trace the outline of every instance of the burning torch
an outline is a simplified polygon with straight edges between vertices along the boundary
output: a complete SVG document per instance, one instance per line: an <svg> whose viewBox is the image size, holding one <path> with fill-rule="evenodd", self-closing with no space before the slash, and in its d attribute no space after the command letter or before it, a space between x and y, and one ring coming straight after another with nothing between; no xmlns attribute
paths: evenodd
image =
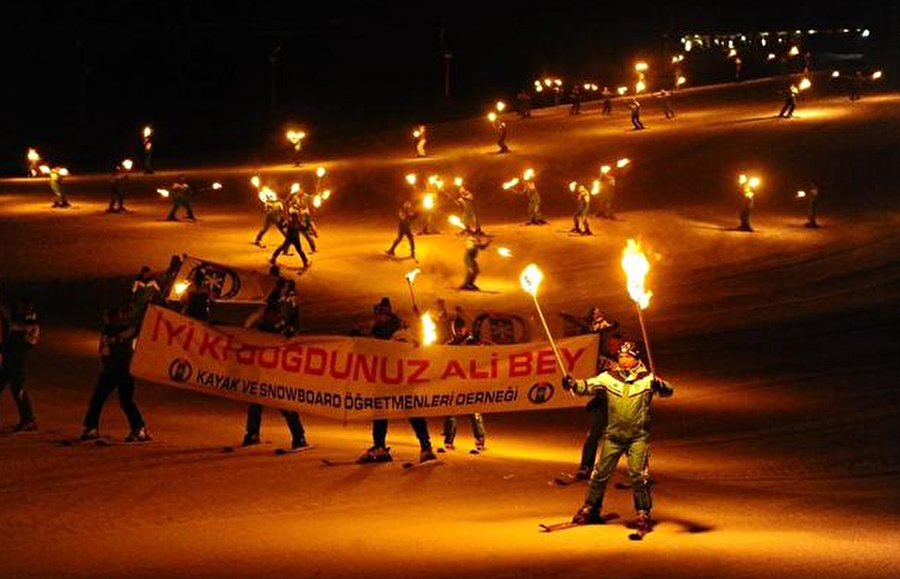
<svg viewBox="0 0 900 579"><path fill-rule="evenodd" d="M414 311L418 312L418 309L414 291L413 284L416 278L421 271L419 268L416 268L404 275L407 283L411 299L412 304Z"/></svg>
<svg viewBox="0 0 900 579"><path fill-rule="evenodd" d="M300 167L300 158L303 141L307 134L303 131L288 130L286 133L286 137L289 143L292 145L294 154L294 167Z"/></svg>
<svg viewBox="0 0 900 579"><path fill-rule="evenodd" d="M152 152L154 141L154 130L149 124L143 128L141 136L142 136L142 141L144 152L144 174L153 174L152 159Z"/></svg>
<svg viewBox="0 0 900 579"><path fill-rule="evenodd" d="M41 161L41 157L35 148L29 148L27 152L27 157L29 172L29 177L37 177L40 173L39 169L39 165Z"/></svg>
<svg viewBox="0 0 900 579"><path fill-rule="evenodd" d="M536 296L539 287L543 279L543 274L539 267L535 264L531 263L524 269L520 275L520 283L524 291L532 297L536 309L554 354L556 360L561 373L565 376L566 371L557 347Z"/></svg>
<svg viewBox="0 0 900 579"><path fill-rule="evenodd" d="M627 290L636 307L651 373L656 374L654 360L643 314L643 310L648 307L653 293L645 289L645 279L650 269L650 264L639 243L632 239L628 239L622 257L621 264L627 279Z"/></svg>

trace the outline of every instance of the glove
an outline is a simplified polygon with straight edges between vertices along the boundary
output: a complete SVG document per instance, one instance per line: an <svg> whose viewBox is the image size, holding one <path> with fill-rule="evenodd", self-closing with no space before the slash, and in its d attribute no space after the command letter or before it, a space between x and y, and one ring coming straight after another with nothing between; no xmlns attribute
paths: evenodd
<svg viewBox="0 0 900 579"><path fill-rule="evenodd" d="M571 376L567 375L562 378L562 388L565 390L573 390L576 385L576 381Z"/></svg>

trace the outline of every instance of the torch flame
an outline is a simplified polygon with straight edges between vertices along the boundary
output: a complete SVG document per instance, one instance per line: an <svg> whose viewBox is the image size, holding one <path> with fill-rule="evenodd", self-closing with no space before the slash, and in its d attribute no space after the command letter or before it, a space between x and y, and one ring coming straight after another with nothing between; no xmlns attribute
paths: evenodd
<svg viewBox="0 0 900 579"><path fill-rule="evenodd" d="M811 82L808 78L804 78L800 81L799 86L800 91L808 89L811 87Z"/></svg>
<svg viewBox="0 0 900 579"><path fill-rule="evenodd" d="M405 274L405 276L406 280L410 283L414 283L414 282L416 278L421 272L420 268L416 268Z"/></svg>
<svg viewBox="0 0 900 579"><path fill-rule="evenodd" d="M599 194L601 190L601 185L599 180L595 180L592 184L591 195L595 196Z"/></svg>
<svg viewBox="0 0 900 579"><path fill-rule="evenodd" d="M27 153L27 157L28 161L32 162L36 162L41 160L40 156L37 151L33 148L29 148Z"/></svg>
<svg viewBox="0 0 900 579"><path fill-rule="evenodd" d="M682 76L679 76L676 81L676 86L680 86L684 85L687 81L686 77Z"/></svg>
<svg viewBox="0 0 900 579"><path fill-rule="evenodd" d="M834 78L838 78L840 77L840 73L838 70L834 70L833 72L832 70L831 77Z"/></svg>
<svg viewBox="0 0 900 579"><path fill-rule="evenodd" d="M300 191L300 187L299 183L293 183L291 186L290 190L291 194L295 194L299 192Z"/></svg>
<svg viewBox="0 0 900 579"><path fill-rule="evenodd" d="M641 61L635 64L635 70L638 72L643 72L647 70L648 66L646 62Z"/></svg>
<svg viewBox="0 0 900 579"><path fill-rule="evenodd" d="M321 166L317 167L316 172L317 177L321 178L322 177L326 174L326 170L324 167Z"/></svg>
<svg viewBox="0 0 900 579"><path fill-rule="evenodd" d="M313 199L313 205L315 208L319 208L322 204L322 200L321 195L315 195Z"/></svg>
<svg viewBox="0 0 900 579"><path fill-rule="evenodd" d="M570 190L570 191L575 192L575 191L577 187L577 182L573 181L571 182L570 182L568 186Z"/></svg>
<svg viewBox="0 0 900 579"><path fill-rule="evenodd" d="M504 247L497 247L497 252L501 257L508 258L512 257L512 253L508 248Z"/></svg>
<svg viewBox="0 0 900 579"><path fill-rule="evenodd" d="M156 190L159 195L165 198L168 198L170 194L168 190L160 188Z"/></svg>
<svg viewBox="0 0 900 579"><path fill-rule="evenodd" d="M416 184L417 180L417 176L414 174L410 173L405 176L405 179L408 184L413 186Z"/></svg>
<svg viewBox="0 0 900 579"><path fill-rule="evenodd" d="M497 101L496 106L496 107L497 112L502 112L505 110L506 106L505 102L501 101Z"/></svg>
<svg viewBox="0 0 900 579"><path fill-rule="evenodd" d="M872 80L877 80L881 79L883 75L882 71L878 70L878 71L873 72L872 77L871 75Z"/></svg>
<svg viewBox="0 0 900 579"><path fill-rule="evenodd" d="M767 58L768 61L771 61L776 59L776 55L773 53L768 53Z"/></svg>
<svg viewBox="0 0 900 579"><path fill-rule="evenodd" d="M797 198L801 199L806 197L806 192L803 190L798 190L797 193Z"/></svg>
<svg viewBox="0 0 900 579"><path fill-rule="evenodd" d="M152 136L153 132L153 131L152 127L148 125L143 128L143 130L142 134L144 139L146 139Z"/></svg>
<svg viewBox="0 0 900 579"><path fill-rule="evenodd" d="M602 174L605 175L609 173L611 169L610 165L604 165L606 164L602 165L600 169Z"/></svg>
<svg viewBox="0 0 900 579"><path fill-rule="evenodd" d="M487 116L488 120L493 123L496 122L497 118L497 117L496 113L492 111Z"/></svg>
<svg viewBox="0 0 900 579"><path fill-rule="evenodd" d="M427 346L434 344L437 340L437 327L431 317L430 312L426 312L421 316L422 328L422 345Z"/></svg>
<svg viewBox="0 0 900 579"><path fill-rule="evenodd" d="M535 172L533 168L527 168L523 174L523 180L528 181L534 178Z"/></svg>
<svg viewBox="0 0 900 579"><path fill-rule="evenodd" d="M629 165L631 161L627 158L623 158L618 160L616 164L619 169L623 168Z"/></svg>
<svg viewBox="0 0 900 579"><path fill-rule="evenodd" d="M47 165L41 165L39 168L41 174L48 175L51 173L51 168Z"/></svg>
<svg viewBox="0 0 900 579"><path fill-rule="evenodd" d="M224 187L223 186L220 182L213 182L211 186L212 189L215 190L220 190Z"/></svg>
<svg viewBox="0 0 900 579"><path fill-rule="evenodd" d="M788 54L791 56L795 56L799 55L799 49L796 45L791 47Z"/></svg>
<svg viewBox="0 0 900 579"><path fill-rule="evenodd" d="M628 87L624 86L621 86L617 88L617 91L619 95L625 95L627 92L628 91Z"/></svg>
<svg viewBox="0 0 900 579"><path fill-rule="evenodd" d="M185 281L181 281L174 284L174 290L176 295L179 296L183 295L190 285L190 282Z"/></svg>
<svg viewBox="0 0 900 579"><path fill-rule="evenodd" d="M261 181L259 177L257 176L253 176L250 181L253 186L258 189L259 189L261 185Z"/></svg>
<svg viewBox="0 0 900 579"><path fill-rule="evenodd" d="M434 210L434 194L428 193L423 196L423 208L428 211Z"/></svg>
<svg viewBox="0 0 900 579"><path fill-rule="evenodd" d="M640 244L633 239L629 239L623 253L621 263L622 267L626 274L627 280L627 289L631 298L640 309L646 309L649 305L652 292L646 291L644 286L646 277L649 272L650 268L649 262L642 250Z"/></svg>
<svg viewBox="0 0 900 579"><path fill-rule="evenodd" d="M635 87L635 91L638 93L643 92L646 88L646 84L641 80L640 80L636 83Z"/></svg>
<svg viewBox="0 0 900 579"><path fill-rule="evenodd" d="M504 183L503 183L502 187L504 190L508 190L515 186L519 183L519 179L518 178L514 178Z"/></svg>
<svg viewBox="0 0 900 579"><path fill-rule="evenodd" d="M543 274L539 267L536 264L532 263L527 265L520 275L520 283L524 291L532 296L536 296L537 291L543 279Z"/></svg>
<svg viewBox="0 0 900 579"><path fill-rule="evenodd" d="M463 178L457 176L454 180L454 186L458 187L462 186L464 182ZM439 181L441 188L443 184L443 182L442 181Z"/></svg>
<svg viewBox="0 0 900 579"><path fill-rule="evenodd" d="M331 194L331 190L329 189L325 189L327 190L322 191L321 196L322 200L325 201L329 199Z"/></svg>
<svg viewBox="0 0 900 579"><path fill-rule="evenodd" d="M133 167L133 161L130 159L124 159L121 164L122 168L127 171L130 171Z"/></svg>
<svg viewBox="0 0 900 579"><path fill-rule="evenodd" d="M448 222L454 226L461 229L465 229L465 226L462 221L458 216L454 215L450 215L448 218Z"/></svg>

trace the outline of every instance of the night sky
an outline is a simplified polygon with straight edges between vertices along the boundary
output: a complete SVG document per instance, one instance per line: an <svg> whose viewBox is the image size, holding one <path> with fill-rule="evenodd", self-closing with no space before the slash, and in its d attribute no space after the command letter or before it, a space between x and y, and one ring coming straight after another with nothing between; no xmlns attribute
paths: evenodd
<svg viewBox="0 0 900 579"><path fill-rule="evenodd" d="M3 8L0 54L5 74L0 141L0 170L18 172L22 151L29 144L86 165L136 147L139 127L148 122L158 128L159 145L186 158L203 159L214 146L217 159L267 145L286 123L301 122L320 138L395 128L400 123L451 118L476 113L495 98L509 98L541 74L590 77L613 83L625 64L635 57L663 53L685 31L723 32L783 28L866 26L886 45L897 38L898 6L890 2L845 3L796 2L788 6L773 2L732 5L588 2L538 7L513 4L449 2L411 3L374 1L357 8L345 3L316 7L307 2L275 3L170 2L157 4L110 2L30 2ZM443 99L443 58L444 50L452 52L452 99ZM274 109L272 94L272 55L276 53Z"/></svg>

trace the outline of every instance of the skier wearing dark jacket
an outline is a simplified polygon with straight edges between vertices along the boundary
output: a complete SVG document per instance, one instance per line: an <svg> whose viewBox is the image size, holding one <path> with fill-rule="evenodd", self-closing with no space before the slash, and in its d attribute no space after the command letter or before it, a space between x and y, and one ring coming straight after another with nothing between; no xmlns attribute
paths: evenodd
<svg viewBox="0 0 900 579"><path fill-rule="evenodd" d="M135 381L129 369L133 352L133 341L137 334L138 327L130 323L129 317L122 309L114 308L107 312L105 323L100 335L99 351L101 356L102 368L83 423L84 429L81 439L85 440L96 439L100 437L98 429L103 406L109 396L114 390L118 390L120 405L128 420L131 431L125 442L138 442L151 440L140 412L133 400Z"/></svg>
<svg viewBox="0 0 900 579"><path fill-rule="evenodd" d="M8 383L19 413L19 421L15 428L16 432L38 430L29 395L25 389L25 372L27 355L38 343L40 332L36 310L32 302L26 298L20 298L9 315L5 313L1 326L4 333L0 338L0 349L2 361L0 368L0 394Z"/></svg>
<svg viewBox="0 0 900 579"><path fill-rule="evenodd" d="M608 412L608 423L605 431L600 459L592 474L584 504L574 517L573 522L580 524L602 522L600 514L606 486L621 456L626 454L629 476L633 487L634 505L637 512L637 527L639 532L648 532L652 527L650 512L652 505L650 490L645 479L645 467L649 452L650 414L651 401L654 393L666 398L674 394L671 386L648 371L640 360L636 344L623 341L618 353L618 360L614 367L591 378L580 381L565 375L562 384L563 388L580 395L595 395L602 392L606 392Z"/></svg>

